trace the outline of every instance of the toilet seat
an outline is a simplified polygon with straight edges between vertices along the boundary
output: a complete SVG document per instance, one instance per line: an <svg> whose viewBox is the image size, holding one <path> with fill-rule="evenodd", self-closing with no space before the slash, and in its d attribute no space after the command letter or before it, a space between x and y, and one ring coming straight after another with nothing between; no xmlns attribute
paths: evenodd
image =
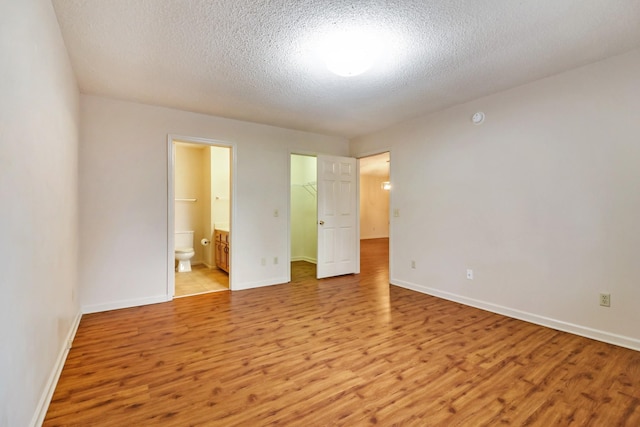
<svg viewBox="0 0 640 427"><path fill-rule="evenodd" d="M180 248L175 248L175 252L178 253L182 253L184 254L194 252L194 249L192 248L187 248L184 247Z"/></svg>

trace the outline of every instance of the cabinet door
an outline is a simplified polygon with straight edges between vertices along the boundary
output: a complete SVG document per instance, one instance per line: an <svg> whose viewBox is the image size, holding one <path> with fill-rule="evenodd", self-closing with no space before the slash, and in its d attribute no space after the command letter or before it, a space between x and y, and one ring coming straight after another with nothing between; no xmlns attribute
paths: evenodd
<svg viewBox="0 0 640 427"><path fill-rule="evenodd" d="M217 239L216 238L215 247L215 265L219 267L221 267L220 266L222 262L222 246L221 242Z"/></svg>
<svg viewBox="0 0 640 427"><path fill-rule="evenodd" d="M229 269L229 247L227 244L223 244L222 251L222 267L227 273Z"/></svg>

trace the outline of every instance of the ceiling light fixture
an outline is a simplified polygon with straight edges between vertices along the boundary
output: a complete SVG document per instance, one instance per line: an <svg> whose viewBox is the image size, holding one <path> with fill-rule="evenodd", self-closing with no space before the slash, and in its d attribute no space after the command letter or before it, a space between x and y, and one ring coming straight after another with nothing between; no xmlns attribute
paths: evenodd
<svg viewBox="0 0 640 427"><path fill-rule="evenodd" d="M327 68L332 72L340 76L347 77L351 77L359 75L369 70L375 61L377 56L376 45L376 38L369 35L364 32L355 30L334 33L328 36L323 43L322 54Z"/></svg>

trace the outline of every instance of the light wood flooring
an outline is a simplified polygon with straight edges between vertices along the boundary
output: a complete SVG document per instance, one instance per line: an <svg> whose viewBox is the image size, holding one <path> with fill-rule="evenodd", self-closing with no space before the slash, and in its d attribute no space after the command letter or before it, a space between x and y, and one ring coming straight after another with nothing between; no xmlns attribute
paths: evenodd
<svg viewBox="0 0 640 427"><path fill-rule="evenodd" d="M209 293L162 304L84 315L45 420L44 426L406 426L640 426L640 353L516 320L393 286L388 286L387 240L362 241L362 274L319 280L310 277L309 266L289 284L242 291Z"/></svg>
<svg viewBox="0 0 640 427"><path fill-rule="evenodd" d="M175 273L175 297L179 297L200 294L210 292L224 291L229 289L229 277L227 273L217 268L209 268L202 264L192 265L192 272L187 272Z"/></svg>

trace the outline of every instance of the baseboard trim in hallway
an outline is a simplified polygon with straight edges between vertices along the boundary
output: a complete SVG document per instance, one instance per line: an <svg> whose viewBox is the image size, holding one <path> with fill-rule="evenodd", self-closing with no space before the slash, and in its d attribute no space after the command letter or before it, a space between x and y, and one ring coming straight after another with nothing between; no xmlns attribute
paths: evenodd
<svg viewBox="0 0 640 427"><path fill-rule="evenodd" d="M48 410L50 403L64 366L82 317L82 313L78 313L74 319L66 336L51 373L48 379L36 408L34 415L29 427L38 427L42 425Z"/></svg>

